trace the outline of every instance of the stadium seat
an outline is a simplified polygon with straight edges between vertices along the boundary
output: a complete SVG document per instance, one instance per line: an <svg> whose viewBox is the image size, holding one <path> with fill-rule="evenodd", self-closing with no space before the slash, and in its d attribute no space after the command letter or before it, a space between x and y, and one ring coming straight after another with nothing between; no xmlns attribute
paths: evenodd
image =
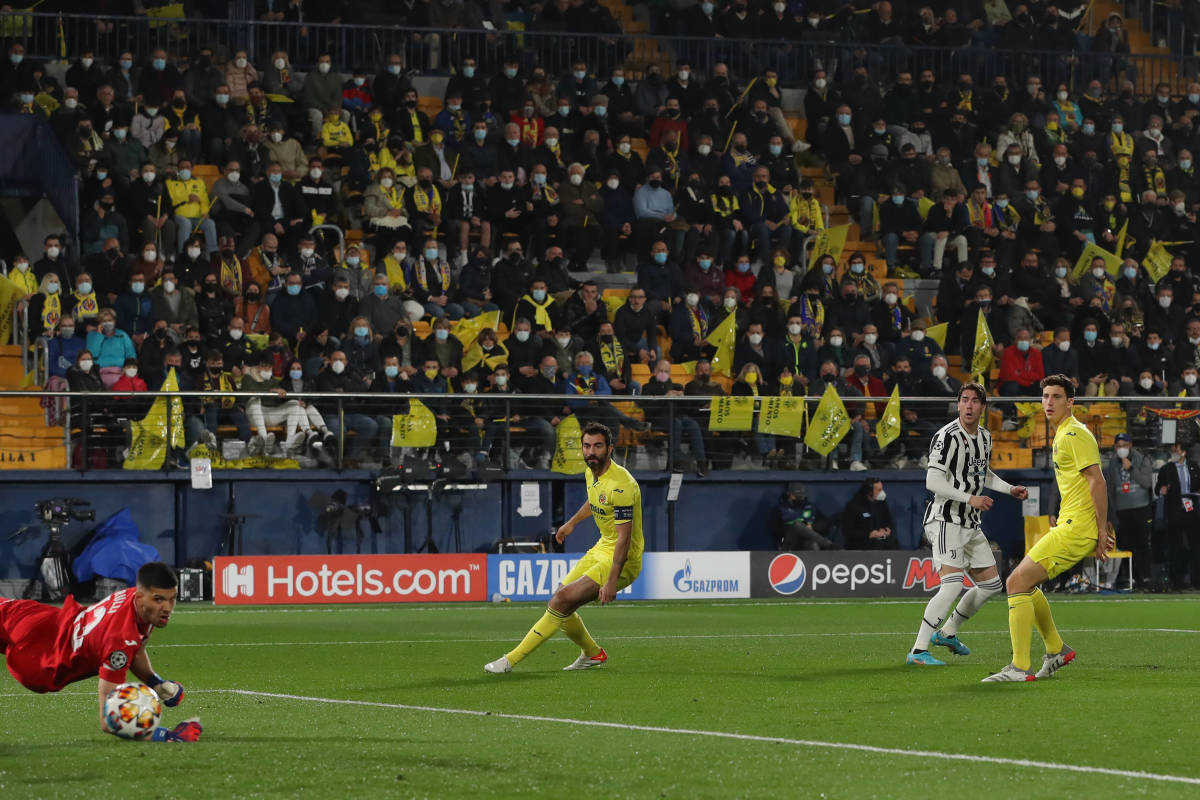
<svg viewBox="0 0 1200 800"><path fill-rule="evenodd" d="M1117 559L1127 559L1129 572L1128 591L1133 591L1134 587L1134 564L1132 551L1124 550L1111 550L1108 556L1110 560ZM1093 560L1093 582L1098 588L1100 584L1100 560Z"/></svg>

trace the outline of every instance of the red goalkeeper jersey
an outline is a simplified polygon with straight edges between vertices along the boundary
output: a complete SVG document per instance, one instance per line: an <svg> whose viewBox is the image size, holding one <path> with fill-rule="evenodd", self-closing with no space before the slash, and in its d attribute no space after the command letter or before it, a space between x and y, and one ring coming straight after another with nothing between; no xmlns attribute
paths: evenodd
<svg viewBox="0 0 1200 800"><path fill-rule="evenodd" d="M138 651L143 648L153 626L139 621L134 606L135 588L129 588L115 593L86 609L69 596L61 609L28 600L0 601L0 644L4 645L7 668L22 685L39 692L57 691L74 682L94 676L116 683L123 682L128 668Z"/></svg>

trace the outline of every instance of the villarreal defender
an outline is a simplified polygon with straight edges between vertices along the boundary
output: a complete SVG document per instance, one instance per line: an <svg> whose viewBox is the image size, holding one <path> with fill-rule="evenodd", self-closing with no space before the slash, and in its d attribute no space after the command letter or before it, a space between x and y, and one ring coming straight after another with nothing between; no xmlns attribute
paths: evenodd
<svg viewBox="0 0 1200 800"><path fill-rule="evenodd" d="M489 673L506 673L560 629L581 648L581 655L564 670L588 669L606 663L607 653L591 638L576 609L597 598L602 605L612 602L619 591L630 585L640 573L644 546L640 488L633 476L622 466L612 461L613 435L605 425L590 422L582 430L582 448L586 463L587 501L555 534L560 545L581 521L589 517L594 519L601 535L599 540L564 578L548 605L547 611L513 650L483 668Z"/></svg>
<svg viewBox="0 0 1200 800"><path fill-rule="evenodd" d="M1012 662L999 672L986 678L983 682L1020 682L1049 677L1074 660L1076 652L1064 643L1055 626L1048 602L1038 585L1060 574L1088 555L1104 561L1116 542L1108 519L1106 482L1101 471L1097 442L1087 427L1073 416L1074 385L1065 375L1051 375L1041 381L1043 410L1051 427L1055 429L1052 454L1056 481L1061 500L1057 520L1048 533L1033 546L1007 580ZM1034 674L1031 670L1030 646L1032 631L1035 624L1044 642L1046 650L1041 668Z"/></svg>
<svg viewBox="0 0 1200 800"><path fill-rule="evenodd" d="M4 654L8 670L19 683L36 693L57 692L74 682L99 675L98 692L101 729L108 732L104 722L104 705L108 694L124 681L127 669L154 690L165 705L175 707L184 699L183 686L156 675L144 648L152 629L166 627L177 599L177 580L171 568L160 562L150 562L138 569L136 587L121 590L84 609L69 595L61 609L30 600L0 600L0 653ZM169 730L160 726L153 735L155 741L197 741L202 730L199 720L188 720Z"/></svg>

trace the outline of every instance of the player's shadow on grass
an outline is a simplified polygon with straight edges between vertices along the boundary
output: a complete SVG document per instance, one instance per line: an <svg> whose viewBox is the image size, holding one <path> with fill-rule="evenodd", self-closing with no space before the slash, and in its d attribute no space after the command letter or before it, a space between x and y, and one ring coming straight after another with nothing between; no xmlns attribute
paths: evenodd
<svg viewBox="0 0 1200 800"><path fill-rule="evenodd" d="M543 673L535 672L516 672L497 676L489 675L453 677L434 679L413 683L407 683L387 688L397 691L417 689L431 689L460 688L489 685L497 685L504 683L539 681L554 677L557 673L547 672Z"/></svg>

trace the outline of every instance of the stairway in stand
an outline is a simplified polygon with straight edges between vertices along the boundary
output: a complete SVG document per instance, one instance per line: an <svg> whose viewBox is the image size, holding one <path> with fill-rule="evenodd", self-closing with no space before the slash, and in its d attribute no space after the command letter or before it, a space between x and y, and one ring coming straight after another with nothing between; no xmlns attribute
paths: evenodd
<svg viewBox="0 0 1200 800"><path fill-rule="evenodd" d="M67 452L64 442L64 429L60 426L46 426L45 412L38 397L0 397L0 470L51 469L64 469L67 465ZM0 391L20 389L24 374L18 345L0 346Z"/></svg>

